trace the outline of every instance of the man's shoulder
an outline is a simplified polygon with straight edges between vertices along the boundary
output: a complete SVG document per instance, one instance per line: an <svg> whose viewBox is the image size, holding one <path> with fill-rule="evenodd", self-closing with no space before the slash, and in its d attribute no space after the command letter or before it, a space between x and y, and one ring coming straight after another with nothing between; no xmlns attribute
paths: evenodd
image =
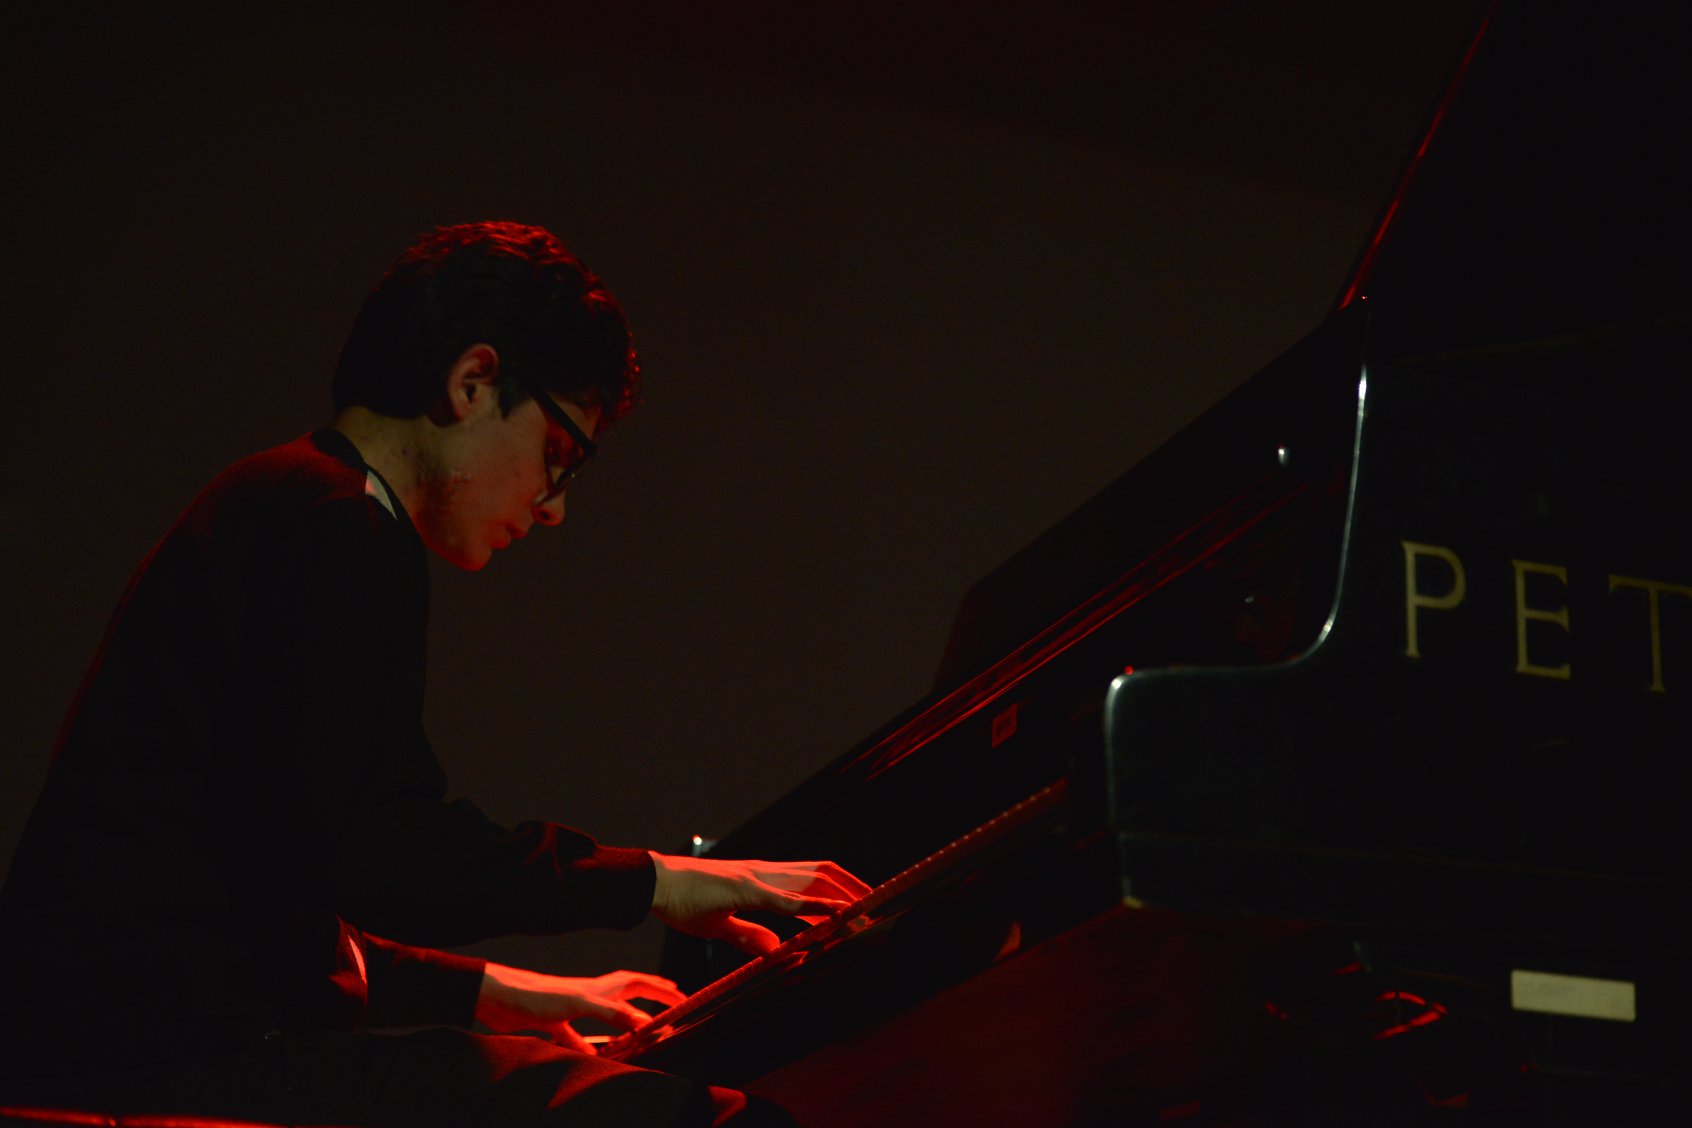
<svg viewBox="0 0 1692 1128"><path fill-rule="evenodd" d="M406 518L385 503L385 495L372 489L372 475L348 440L336 432L319 431L245 457L220 472L191 503L166 541L177 541L194 554L209 553L221 559L231 552L242 558L279 552L296 541L370 541L384 546L383 553L405 556L421 550Z"/></svg>
<svg viewBox="0 0 1692 1128"><path fill-rule="evenodd" d="M273 522L286 519L289 512L304 515L324 507L370 509L369 473L348 440L333 431L317 431L248 456L227 467L212 480L191 505L188 515L210 523L243 518Z"/></svg>
<svg viewBox="0 0 1692 1128"><path fill-rule="evenodd" d="M207 493L235 490L257 490L283 497L296 497L304 501L361 496L367 472L346 440L334 432L318 431L250 455L232 464L216 476L208 487ZM338 448L337 440L348 447L350 454Z"/></svg>

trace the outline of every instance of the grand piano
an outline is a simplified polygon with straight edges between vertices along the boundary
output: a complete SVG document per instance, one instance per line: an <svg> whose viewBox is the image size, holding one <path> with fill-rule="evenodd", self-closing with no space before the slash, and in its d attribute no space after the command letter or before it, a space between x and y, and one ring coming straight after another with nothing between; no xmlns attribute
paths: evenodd
<svg viewBox="0 0 1692 1128"><path fill-rule="evenodd" d="M1692 748L1692 446L1684 408L1692 332L1687 163L1678 151L1689 84L1675 18L1528 2L1494 11L1474 41L1325 323L1170 442L974 587L961 607L933 693L709 850L716 856L832 857L878 886L867 900L752 962L721 946L671 937L666 969L695 994L605 1052L775 1096L808 1124L1503 1124L1680 1122L1692 1105L1686 906L1691 900L1681 762Z"/></svg>

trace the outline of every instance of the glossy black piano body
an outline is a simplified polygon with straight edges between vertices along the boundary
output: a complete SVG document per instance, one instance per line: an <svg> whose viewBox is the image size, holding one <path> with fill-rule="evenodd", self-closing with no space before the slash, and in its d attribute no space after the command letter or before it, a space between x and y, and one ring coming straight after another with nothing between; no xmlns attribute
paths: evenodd
<svg viewBox="0 0 1692 1128"><path fill-rule="evenodd" d="M1513 1123L1582 1122L1597 1114L1670 1122L1687 1097L1692 1044L1676 1023L1689 992L1680 909L1689 899L1680 762L1692 745L1692 457L1682 399L1692 341L1687 235L1678 213L1692 186L1661 130L1687 102L1676 28L1546 5L1519 5L1484 28L1328 324L979 585L964 604L935 693L715 847L726 856L831 856L887 890L857 921L831 922L617 1048L629 1059L766 1089L821 1123L1417 1123L1475 1114ZM731 971L733 953L675 942L668 969L692 989Z"/></svg>

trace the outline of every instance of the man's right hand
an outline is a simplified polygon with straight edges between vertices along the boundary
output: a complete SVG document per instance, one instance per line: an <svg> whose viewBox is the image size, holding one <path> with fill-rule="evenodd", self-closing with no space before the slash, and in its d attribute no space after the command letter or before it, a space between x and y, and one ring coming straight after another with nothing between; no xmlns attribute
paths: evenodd
<svg viewBox="0 0 1692 1128"><path fill-rule="evenodd" d="M750 953L761 954L779 946L780 940L770 929L736 917L735 912L751 909L779 912L814 922L844 910L870 892L870 887L833 862L771 862L652 854L657 876L651 912L679 931L704 938L725 940Z"/></svg>

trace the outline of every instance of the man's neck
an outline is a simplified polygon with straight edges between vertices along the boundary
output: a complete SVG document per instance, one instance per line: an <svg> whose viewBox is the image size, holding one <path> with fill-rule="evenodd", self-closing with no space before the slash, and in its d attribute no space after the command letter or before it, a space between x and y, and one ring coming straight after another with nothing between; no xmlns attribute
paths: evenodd
<svg viewBox="0 0 1692 1128"><path fill-rule="evenodd" d="M382 415L360 406L351 406L338 413L330 425L353 443L363 461L385 481L399 502L415 522L421 505L426 461L426 441L422 431L431 425L426 416L415 419L398 419Z"/></svg>

